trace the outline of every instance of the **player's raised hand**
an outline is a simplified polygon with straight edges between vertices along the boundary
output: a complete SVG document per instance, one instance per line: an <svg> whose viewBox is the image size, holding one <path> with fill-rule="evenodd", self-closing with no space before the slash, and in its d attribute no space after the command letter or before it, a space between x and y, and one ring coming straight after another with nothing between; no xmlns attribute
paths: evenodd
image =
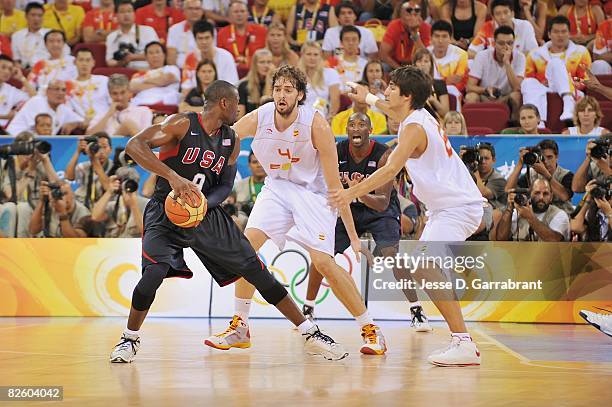
<svg viewBox="0 0 612 407"><path fill-rule="evenodd" d="M349 189L338 189L336 190L330 190L328 193L328 201L329 205L333 208L339 209L345 205L349 205L352 199L350 198Z"/></svg>
<svg viewBox="0 0 612 407"><path fill-rule="evenodd" d="M360 85L354 82L347 82L345 83L353 89L347 94L352 100L361 103L366 103L366 97L369 92L368 86Z"/></svg>
<svg viewBox="0 0 612 407"><path fill-rule="evenodd" d="M184 202L188 204L193 207L197 207L198 202L201 195L201 192L198 186L192 182L177 175L168 180L168 181L175 195L180 198Z"/></svg>

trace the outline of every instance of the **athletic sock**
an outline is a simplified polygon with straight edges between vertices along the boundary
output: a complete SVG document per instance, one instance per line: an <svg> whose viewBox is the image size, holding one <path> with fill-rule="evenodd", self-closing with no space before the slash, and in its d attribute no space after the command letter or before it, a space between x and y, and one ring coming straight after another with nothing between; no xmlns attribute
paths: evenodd
<svg viewBox="0 0 612 407"><path fill-rule="evenodd" d="M460 339L462 341L466 341L471 342L472 340L472 339L469 333L460 333L452 332L451 335L452 337L456 337Z"/></svg>
<svg viewBox="0 0 612 407"><path fill-rule="evenodd" d="M314 308L315 306L315 300L310 300L306 299L304 302L304 305Z"/></svg>
<svg viewBox="0 0 612 407"><path fill-rule="evenodd" d="M356 322L360 325L358 326L362 327L369 324L374 324L374 322L370 315L368 311L365 312L365 313L357 317L356 318Z"/></svg>
<svg viewBox="0 0 612 407"><path fill-rule="evenodd" d="M297 326L298 331L303 335L307 333L308 333L309 330L315 326L312 321L308 320L310 319L305 319L301 324Z"/></svg>
<svg viewBox="0 0 612 407"><path fill-rule="evenodd" d="M248 321L250 310L251 300L249 299L243 299L236 297L235 298L235 315L239 316L243 321L243 322L248 323Z"/></svg>
<svg viewBox="0 0 612 407"><path fill-rule="evenodd" d="M137 331L130 330L130 329L126 327L124 331L124 334L130 338L137 338L139 337L139 333L138 329Z"/></svg>

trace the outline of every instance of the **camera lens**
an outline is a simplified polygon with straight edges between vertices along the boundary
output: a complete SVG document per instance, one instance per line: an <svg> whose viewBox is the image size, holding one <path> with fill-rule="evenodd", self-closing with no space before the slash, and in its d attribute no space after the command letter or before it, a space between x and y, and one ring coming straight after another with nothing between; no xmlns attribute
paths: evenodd
<svg viewBox="0 0 612 407"><path fill-rule="evenodd" d="M50 143L46 141L42 140L35 142L35 147L37 151L41 154L46 154L50 152L52 147Z"/></svg>
<svg viewBox="0 0 612 407"><path fill-rule="evenodd" d="M608 150L607 146L597 143L591 150L591 157L595 158L596 159L601 159L607 156Z"/></svg>
<svg viewBox="0 0 612 407"><path fill-rule="evenodd" d="M523 156L523 160L525 163L526 164L531 166L535 164L538 160L538 159L537 155L533 152L528 152Z"/></svg>
<svg viewBox="0 0 612 407"><path fill-rule="evenodd" d="M96 142L90 142L89 144L88 142L88 147L91 154L96 154L100 149L100 147L98 143Z"/></svg>
<svg viewBox="0 0 612 407"><path fill-rule="evenodd" d="M133 192L137 191L139 186L138 182L132 179L128 179L123 182L122 186L122 190L126 192Z"/></svg>

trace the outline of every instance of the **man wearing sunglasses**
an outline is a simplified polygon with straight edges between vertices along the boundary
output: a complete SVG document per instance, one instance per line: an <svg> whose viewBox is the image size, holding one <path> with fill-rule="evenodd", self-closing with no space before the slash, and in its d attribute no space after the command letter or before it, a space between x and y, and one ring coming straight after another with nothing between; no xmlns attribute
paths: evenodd
<svg viewBox="0 0 612 407"><path fill-rule="evenodd" d="M415 51L420 48L429 47L431 34L431 26L423 21L421 17L421 7L414 1L405 1L400 8L400 17L391 21L389 24L381 45L380 54L382 61L394 69L400 66L410 64Z"/></svg>

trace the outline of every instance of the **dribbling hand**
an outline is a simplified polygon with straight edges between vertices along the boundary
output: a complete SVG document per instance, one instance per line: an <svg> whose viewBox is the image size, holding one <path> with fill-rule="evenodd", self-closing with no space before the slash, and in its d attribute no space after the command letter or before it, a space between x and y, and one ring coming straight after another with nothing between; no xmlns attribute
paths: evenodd
<svg viewBox="0 0 612 407"><path fill-rule="evenodd" d="M176 197L181 198L182 201L193 207L197 207L198 197L201 197L201 192L198 186L192 182L184 178L177 175L177 176L170 179L168 181Z"/></svg>

